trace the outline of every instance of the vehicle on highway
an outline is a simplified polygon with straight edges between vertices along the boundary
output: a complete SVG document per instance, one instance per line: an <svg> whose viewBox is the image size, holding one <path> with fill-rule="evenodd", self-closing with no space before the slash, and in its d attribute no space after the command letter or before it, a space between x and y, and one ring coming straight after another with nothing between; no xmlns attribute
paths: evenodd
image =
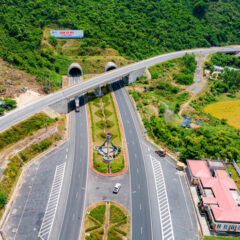
<svg viewBox="0 0 240 240"><path fill-rule="evenodd" d="M75 111L78 112L79 112L80 108L79 99L79 97L75 97Z"/></svg>
<svg viewBox="0 0 240 240"><path fill-rule="evenodd" d="M117 194L119 191L121 187L121 184L120 183L116 183L113 190L113 193Z"/></svg>
<svg viewBox="0 0 240 240"><path fill-rule="evenodd" d="M178 161L177 164L177 168L176 169L180 171L184 171L185 167L186 167L184 163Z"/></svg>
<svg viewBox="0 0 240 240"><path fill-rule="evenodd" d="M162 149L160 150L156 150L155 153L157 154L161 157L165 157L166 155L166 149Z"/></svg>

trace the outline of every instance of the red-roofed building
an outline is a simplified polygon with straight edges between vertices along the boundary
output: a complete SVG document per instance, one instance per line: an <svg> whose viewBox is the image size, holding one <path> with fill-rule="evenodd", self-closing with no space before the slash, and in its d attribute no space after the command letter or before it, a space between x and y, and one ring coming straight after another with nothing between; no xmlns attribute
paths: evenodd
<svg viewBox="0 0 240 240"><path fill-rule="evenodd" d="M207 161L197 160L187 160L187 166L188 164L187 172L190 179L191 183L197 185L197 189L199 194L200 202L200 206L201 210L206 212L208 219L213 231L240 232L240 195L238 191L237 187L234 181L229 177L225 173L224 177L220 177L217 173L218 169L212 174L208 167Z"/></svg>

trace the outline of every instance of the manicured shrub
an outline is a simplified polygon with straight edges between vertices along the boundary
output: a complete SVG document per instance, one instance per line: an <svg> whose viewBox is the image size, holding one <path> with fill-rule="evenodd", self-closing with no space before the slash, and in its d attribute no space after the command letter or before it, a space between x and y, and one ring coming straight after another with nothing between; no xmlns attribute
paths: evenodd
<svg viewBox="0 0 240 240"><path fill-rule="evenodd" d="M118 207L111 203L110 208L110 223L116 223L125 219L126 219L126 214Z"/></svg>
<svg viewBox="0 0 240 240"><path fill-rule="evenodd" d="M104 129L105 125L104 121L102 120L101 120L97 122L96 125L99 129Z"/></svg>
<svg viewBox="0 0 240 240"><path fill-rule="evenodd" d="M103 224L105 219L105 217L106 205L104 204L102 205L100 205L96 207L92 210L90 211L90 215L96 219L101 223Z"/></svg>

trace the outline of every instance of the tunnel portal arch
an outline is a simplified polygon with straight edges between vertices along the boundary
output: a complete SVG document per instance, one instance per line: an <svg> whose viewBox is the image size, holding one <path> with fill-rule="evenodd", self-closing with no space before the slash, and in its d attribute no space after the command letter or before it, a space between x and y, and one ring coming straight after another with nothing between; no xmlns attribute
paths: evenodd
<svg viewBox="0 0 240 240"><path fill-rule="evenodd" d="M107 72L112 70L117 69L117 65L113 62L108 62L105 67L104 71Z"/></svg>
<svg viewBox="0 0 240 240"><path fill-rule="evenodd" d="M83 74L81 66L77 63L73 63L69 66L68 71L68 76L71 77L81 77Z"/></svg>

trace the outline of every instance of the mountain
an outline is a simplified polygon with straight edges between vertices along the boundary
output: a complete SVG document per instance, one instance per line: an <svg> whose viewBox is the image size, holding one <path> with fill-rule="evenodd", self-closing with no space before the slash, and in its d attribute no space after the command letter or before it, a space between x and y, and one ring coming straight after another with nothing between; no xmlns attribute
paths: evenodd
<svg viewBox="0 0 240 240"><path fill-rule="evenodd" d="M136 60L145 58L169 51L199 47L206 47L219 45L240 44L240 0L130 0L9 0L2 0L0 6L0 57L18 67L36 75L40 79L49 74L58 79L61 67L69 65L69 60L58 50L53 53L41 50L41 45L44 27L55 26L62 29L83 29L85 33L85 40L80 40L82 48L92 47L111 48L117 49L120 55Z"/></svg>

